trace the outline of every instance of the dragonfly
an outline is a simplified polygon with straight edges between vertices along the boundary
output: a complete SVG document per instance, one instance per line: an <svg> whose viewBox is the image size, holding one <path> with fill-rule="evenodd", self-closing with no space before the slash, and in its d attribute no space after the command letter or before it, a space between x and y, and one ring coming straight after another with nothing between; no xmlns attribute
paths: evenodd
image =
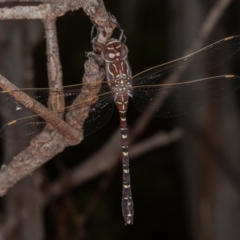
<svg viewBox="0 0 240 240"><path fill-rule="evenodd" d="M111 117L115 104L119 112L120 118L121 145L122 151L123 184L122 193L122 213L126 225L133 224L134 214L134 207L131 190L129 165L127 123L126 116L129 98L132 98L135 105L141 112L148 113L151 105L155 107L155 116L163 118L175 117L205 105L219 100L237 90L240 86L240 77L233 75L226 75L206 77L212 69L226 61L240 50L240 36L233 36L223 39L187 56L151 68L132 76L128 58L128 49L123 38L123 34L118 38L110 38L100 49L100 56L105 62L106 81L101 82L101 88L97 90L97 96L96 101L86 99L79 103L75 104L74 101L81 92L84 87L90 90L88 91L96 90L96 83L86 83L70 86L66 86L61 89L19 89L34 98L41 103L47 106L50 92L54 92L65 98L65 108L54 112L56 114L60 112L66 115L68 111L79 108L91 103L89 114L84 123L83 129L85 136L90 134L102 127ZM8 91L0 91L0 106L5 109L26 114L24 117L11 121L2 127L0 131L0 135L4 138L5 132L9 130L16 132L14 140L20 141L30 139L42 131L46 125L46 121L41 117L37 115L30 115L25 107L10 96ZM160 101L164 102L158 107ZM176 81L179 75L182 76Z"/></svg>

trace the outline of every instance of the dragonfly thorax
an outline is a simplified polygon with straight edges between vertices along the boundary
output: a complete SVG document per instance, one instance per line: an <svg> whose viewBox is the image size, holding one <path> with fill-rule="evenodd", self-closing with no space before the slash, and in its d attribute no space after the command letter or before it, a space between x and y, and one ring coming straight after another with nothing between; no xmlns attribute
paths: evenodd
<svg viewBox="0 0 240 240"><path fill-rule="evenodd" d="M114 39L110 39L106 44L103 49L101 53L101 55L105 62L106 73L106 77L109 83L109 85L112 89L115 92L116 96L124 94L127 95L132 95L130 94L132 87L131 81L132 79L132 75L130 67L127 58L128 50L125 44L123 44L120 40Z"/></svg>

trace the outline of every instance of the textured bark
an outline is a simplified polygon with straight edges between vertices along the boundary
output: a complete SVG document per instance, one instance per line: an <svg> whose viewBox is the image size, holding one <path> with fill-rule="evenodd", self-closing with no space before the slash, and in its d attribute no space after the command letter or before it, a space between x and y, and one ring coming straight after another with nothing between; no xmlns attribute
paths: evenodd
<svg viewBox="0 0 240 240"><path fill-rule="evenodd" d="M5 167L0 173L0 179L1 183L0 191L0 195L4 195L9 187L13 186L18 181L28 174L32 172L37 168L68 146L77 144L83 139L80 131L82 126L78 126L78 130L73 129L63 121L56 117L55 114L44 107L40 104L21 92L11 92L14 98L36 113L43 117L60 131L64 134L56 133L52 127L42 133L36 138L32 142L29 147L15 157L8 166ZM54 20L44 20L45 29L47 38L47 45L49 53L47 53L48 59L48 74L50 82L50 86L59 88L61 85L61 69L58 51L56 33L54 25ZM96 23L100 25L99 30L99 37L100 41L106 41L112 30L109 26L108 21L108 15L101 1L98 4L97 2L85 1L83 5L84 10ZM98 81L102 80L104 76L103 69L98 68L100 67L91 58L85 63L85 74L83 77L83 82L90 81ZM84 105L84 110L78 109L82 114L75 114L75 119L70 121L73 125L77 122L83 124L88 114L88 109ZM1 77L0 87L6 91L18 89L14 86L3 77ZM51 108L56 109L61 108L56 101L51 103ZM74 7L70 4L62 5L66 11ZM31 14L30 9L28 11L29 17ZM71 139L66 138L67 134ZM52 18L51 13L48 18ZM83 97L86 98L86 92ZM77 101L81 100L80 96ZM89 101L89 107L91 105Z"/></svg>
<svg viewBox="0 0 240 240"><path fill-rule="evenodd" d="M44 235L43 218L44 198L42 194L41 188L43 176L40 169L31 177L27 177L19 183L15 184L20 180L31 173L64 149L68 146L78 144L82 139L81 126L75 129L57 117L53 112L57 112L64 107L62 99L57 99L51 96L50 105L51 111L29 97L22 92L16 91L9 93L18 101L36 113L45 118L51 125L31 142L28 147L20 144L8 144L6 149L8 149L5 154L5 163L0 172L0 195L4 195L8 189L16 184L15 188L12 189L4 200L6 216L1 224L1 238L6 239L17 239L32 240L33 238L37 240L45 239ZM105 9L102 1L53 1L53 4L48 3L35 6L20 6L0 8L0 19L4 20L11 19L43 19L47 44L48 69L49 87L62 88L62 75L59 57L55 23L56 17L63 15L68 11L83 8L93 21L100 25L100 41L105 42L111 33L112 28L109 28L109 16ZM6 74L11 81L16 83L17 86L28 87L32 87L32 67L25 64L32 62L33 50L37 40L36 35L30 33L28 41L21 41L24 31L19 31L19 25L15 25L9 22L8 30L9 36L18 47L14 49L12 45L11 46L19 56L14 65L10 56L7 53L1 60L6 64L1 66L1 74ZM104 76L103 71L91 58L85 64L86 73L83 77L83 81L102 80ZM0 86L4 91L19 90L11 82L1 75ZM74 121L83 124L84 120L87 116L88 110L86 106L82 115L76 115ZM18 150L23 150L10 161L9 161ZM7 66L5 59L9 59L12 62ZM3 43L9 40L3 38ZM27 79L28 84L22 82ZM25 77L27 72L30 78ZM3 36L7 36L5 31ZM25 52L21 49L27 49Z"/></svg>

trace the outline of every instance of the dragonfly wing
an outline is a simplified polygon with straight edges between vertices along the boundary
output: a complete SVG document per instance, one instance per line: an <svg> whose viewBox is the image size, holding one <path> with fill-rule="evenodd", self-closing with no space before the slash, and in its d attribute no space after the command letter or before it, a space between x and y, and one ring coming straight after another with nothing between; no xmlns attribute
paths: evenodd
<svg viewBox="0 0 240 240"><path fill-rule="evenodd" d="M42 104L47 107L50 93L54 93L55 95L59 97L63 97L65 100L65 105L66 107L70 106L79 94L80 94L83 87L93 90L95 89L99 89L101 84L101 91L98 93L100 94L103 92L109 91L109 87L105 81L103 82L99 82L80 84L68 86L63 87L58 89L48 88L31 88L21 89L13 91L0 91L0 107L4 109L5 110L13 112L20 114L20 113L25 114L25 115L30 113L33 114L32 112L19 102L14 99L11 95L11 93L16 92L23 92L25 93Z"/></svg>
<svg viewBox="0 0 240 240"><path fill-rule="evenodd" d="M91 104L90 108L89 109L89 113L87 118L84 122L83 128L84 132L84 136L89 135L94 132L98 130L100 128L109 120L112 115L114 104L113 99L114 101L114 95L113 91L109 88L108 82L104 81L102 84L97 96L96 97L95 96L96 100L93 104L92 102L94 98L90 97L86 97L86 99L85 99L78 104L73 103L72 105L66 108L67 109L79 108L80 112L74 113L73 112L73 118L77 118L74 116L80 114L80 115L84 114L79 107L83 107L83 109L90 105ZM89 88L88 87L87 92L91 92L95 90L91 88ZM67 115L67 118L70 117L72 118L70 113L70 116Z"/></svg>
<svg viewBox="0 0 240 240"><path fill-rule="evenodd" d="M14 113L15 116L19 118L22 117L27 114L29 115L33 115L34 113L29 109L28 109L22 104L14 99L9 93L17 93L20 91L18 90L16 91L0 91L0 107L5 111ZM48 94L48 90L47 92L43 91L42 99L41 103L46 106L47 100L47 98L45 98L46 94ZM23 90L19 90L26 93L31 96L37 92L32 90L27 90L26 92ZM36 94L34 98L37 99L38 96Z"/></svg>
<svg viewBox="0 0 240 240"><path fill-rule="evenodd" d="M24 92L47 107L50 93L57 94L54 96L63 97L65 100L65 107L55 112L64 112L89 105L89 100L87 98L78 104L74 104L74 101L81 92L83 88L88 91L98 91L98 101L90 107L90 113L84 124L86 129L85 131L87 135L95 131L105 124L112 114L113 104L109 104L113 99L113 95L106 81L98 82L68 86L58 89L21 89L14 91L0 91L0 106L5 110L14 112L14 115L17 119L10 122L3 126L0 130L0 137L20 141L29 141L33 137L42 131L46 124L45 120L28 109L22 104L14 99L11 95L12 92ZM8 134L12 132L14 134Z"/></svg>
<svg viewBox="0 0 240 240"><path fill-rule="evenodd" d="M240 48L240 36L234 36L232 37L226 38L210 45L194 53L167 63L148 69L134 76L132 82L133 86L138 86L142 84L156 84L171 83L183 81L184 82L194 80L192 79L204 78L206 73L208 73L210 70L224 62L237 52Z"/></svg>
<svg viewBox="0 0 240 240"><path fill-rule="evenodd" d="M46 125L46 121L38 115L33 115L26 117L17 119L10 122L3 126L0 130L0 137L7 139L18 141L29 141L35 136L41 132ZM102 127L109 119L112 115L114 103L113 100L113 94L108 92L99 96L97 103L92 104L89 110L89 114L88 118L84 121L84 135L88 135ZM81 107L85 102L78 104L70 106L66 109L71 110Z"/></svg>
<svg viewBox="0 0 240 240"><path fill-rule="evenodd" d="M151 107L150 106L154 107L155 111L155 116L165 118L178 116L188 112L204 105L217 101L231 93L236 90L240 87L240 77L232 75L228 75L224 76L219 76L197 80L189 82L170 84L150 85L140 86L134 87L132 93L134 102L137 108L142 112L148 112Z"/></svg>
<svg viewBox="0 0 240 240"><path fill-rule="evenodd" d="M31 139L42 131L46 124L45 120L44 119L37 115L33 115L28 117L18 119L10 122L3 126L0 130L0 137L6 139L17 141L30 141Z"/></svg>
<svg viewBox="0 0 240 240"><path fill-rule="evenodd" d="M90 109L88 118L85 120L83 128L84 130L84 134L85 136L89 135L94 132L101 128L111 117L113 112L114 106L114 100L113 102L114 97L112 93L110 94L100 96L97 102L92 105Z"/></svg>

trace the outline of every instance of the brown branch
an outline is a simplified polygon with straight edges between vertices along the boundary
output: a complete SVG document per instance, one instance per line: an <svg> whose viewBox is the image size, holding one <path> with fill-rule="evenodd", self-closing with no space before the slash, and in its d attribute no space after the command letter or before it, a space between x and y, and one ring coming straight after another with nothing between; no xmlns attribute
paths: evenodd
<svg viewBox="0 0 240 240"><path fill-rule="evenodd" d="M43 132L31 141L30 146L20 153L5 167L0 172L0 196L4 195L8 189L25 176L33 172L37 168L52 158L58 153L64 150L65 147L79 143L82 139L81 135L78 135L80 132L73 129L73 141L66 140L66 135L65 134L72 131L68 124L67 124L39 103L35 101L25 94L19 91L9 92L10 95L41 116L59 130L57 126L61 125L63 135L54 129L49 129ZM74 3L83 2L82 6L84 10L91 19L99 25L99 39L104 42L111 34L114 27L109 25L109 16L105 9L102 0L96 1L74 1ZM83 82L93 82L101 80L104 78L104 70L92 59L90 59L85 62L85 73L83 77ZM80 130L84 121L88 115L90 103L77 111L70 111L67 116L67 120L71 125ZM54 43L50 44L49 49L53 52L48 55L48 63L50 68L53 68L48 73L52 83L60 79L59 75L59 62L58 57L54 52ZM45 20L46 35L48 35L49 41L54 40L54 20L51 22ZM0 87L8 91L19 89L2 77L0 79ZM82 92L76 101L83 101L90 95L97 94L97 92L93 93L83 87ZM69 8L74 9L75 5L73 4L68 5L69 1L65 9L69 10ZM29 19L32 12L28 13L25 17ZM52 18L51 13L47 18ZM65 133L63 133L63 129L66 129ZM55 8L55 14L58 8ZM1 18L1 10L0 12L0 20Z"/></svg>
<svg viewBox="0 0 240 240"><path fill-rule="evenodd" d="M7 79L0 75L0 87L4 90L10 95L14 97L14 99L20 102L26 107L42 117L48 122L52 124L54 126L66 136L68 136L69 140L73 140L74 141L79 137L79 133L74 129L72 128L66 123L60 119L49 110L37 101L32 98L28 95L21 91L14 85L10 83Z"/></svg>
<svg viewBox="0 0 240 240"><path fill-rule="evenodd" d="M4 8L0 8L0 19L2 20L21 19L47 19L47 18L51 19L64 14L66 12L64 11L60 11L56 14L57 13L52 12L52 5L50 4L42 4L38 6L17 6L10 8L6 7Z"/></svg>
<svg viewBox="0 0 240 240"><path fill-rule="evenodd" d="M67 12L77 10L82 8L89 17L93 21L98 25L99 29L100 36L102 35L104 39L108 39L111 35L112 29L108 27L110 26L109 19L109 15L106 11L104 4L102 0L77 0L73 1L69 0L60 0L58 1L52 0L48 1L41 1L46 2L37 6L15 6L10 8L6 7L4 8L0 8L0 19L5 20L16 19L14 20L21 19L53 19L63 15Z"/></svg>
<svg viewBox="0 0 240 240"><path fill-rule="evenodd" d="M71 11L80 9L80 8L85 6L86 4L84 0L77 0L75 1L55 1L51 4L49 3L41 4L37 6L15 6L10 8L6 7L4 8L0 8L0 19L4 20L15 19L51 19L56 18L65 14L66 12L71 10ZM93 1L89 0L88 2L92 2L92 9L96 8L96 3Z"/></svg>
<svg viewBox="0 0 240 240"><path fill-rule="evenodd" d="M62 68L60 60L58 43L57 39L56 24L56 20L54 19L50 19L48 20L43 20L44 28L46 34L47 61L48 83L50 88L55 89L59 89L59 91L58 92L52 91L51 90L49 94L50 94L48 102L48 108L53 111L58 113L58 117L63 118L63 111L61 111L62 108L63 110L65 105L64 101L64 97L62 87Z"/></svg>
<svg viewBox="0 0 240 240"><path fill-rule="evenodd" d="M52 19L50 20L43 20L44 27L46 39L47 57L47 65L48 75L49 87L52 88L58 88L62 87L62 68L60 60L58 42L57 38L56 25L56 19Z"/></svg>
<svg viewBox="0 0 240 240"><path fill-rule="evenodd" d="M22 2L37 3L59 3L63 4L64 2L67 3L67 2L71 3L73 1L69 0L0 0L0 3L4 3L13 2L17 3L17 2L21 3Z"/></svg>
<svg viewBox="0 0 240 240"><path fill-rule="evenodd" d="M0 196L5 194L8 188L12 186L18 181L28 174L32 172L37 168L49 160L53 157L58 153L64 150L64 148L70 145L78 144L82 139L82 137L71 141L66 140L66 135L63 135L59 132L53 129L48 129L48 131L44 131L34 139L32 141L29 147L16 156L5 168L0 171ZM85 65L85 73L83 79L89 81L93 79L98 79L103 76L101 70L99 76L99 67L96 63L91 60L88 60ZM81 109L77 111L72 111L71 114L75 113L72 118L68 117L67 119L73 124L75 123L82 124L87 116L89 110L84 105L84 109ZM41 109L43 106L39 103L35 101L39 108ZM25 93L27 99L30 101L34 101L34 100L29 97ZM58 121L56 124L60 124L61 119L57 117ZM79 97L79 98L83 97L85 99L86 96L85 93ZM50 118L53 115L50 110ZM76 112L80 113L82 111L83 114L76 114ZM18 94L25 94L20 92L15 93ZM69 129L69 125L65 123L67 125L67 129ZM32 109L32 105L28 107Z"/></svg>

